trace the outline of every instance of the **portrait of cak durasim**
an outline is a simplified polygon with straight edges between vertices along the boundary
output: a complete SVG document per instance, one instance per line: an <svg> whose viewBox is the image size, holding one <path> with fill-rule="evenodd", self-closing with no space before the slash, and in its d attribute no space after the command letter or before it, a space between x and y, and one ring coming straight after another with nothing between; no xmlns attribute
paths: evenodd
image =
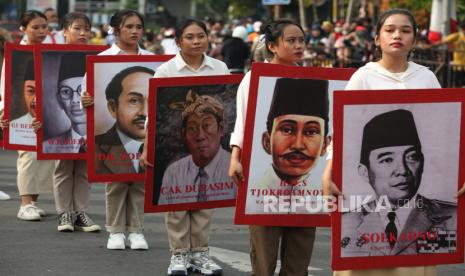
<svg viewBox="0 0 465 276"><path fill-rule="evenodd" d="M178 113L181 118L181 138L189 154L171 163L164 171L158 204L195 203L219 200L235 199L236 188L228 174L229 163L231 154L221 146L221 139L225 134L226 122L225 109L223 103L211 95L200 95L190 89L185 97L185 102L180 105L175 103L172 104L173 109L178 109Z"/></svg>
<svg viewBox="0 0 465 276"><path fill-rule="evenodd" d="M67 52L61 58L59 66L57 87L55 97L59 107L63 110L70 122L70 128L63 132L42 142L42 149L44 153L84 153L87 151L86 142L86 114L80 105L81 97L81 84L86 71L86 54L82 52ZM44 118L44 124L53 124L55 120L52 118ZM43 134L48 137L47 133Z"/></svg>
<svg viewBox="0 0 465 276"><path fill-rule="evenodd" d="M141 66L132 66L121 71L112 78L105 90L108 111L116 122L105 132L95 136L95 161L97 174L132 174L141 173L142 170L139 165L139 156L142 151L146 131L145 124L147 116L148 105L147 101L149 86L149 79L153 76L154 72L152 69Z"/></svg>
<svg viewBox="0 0 465 276"><path fill-rule="evenodd" d="M425 161L424 149L421 141L412 112L404 109L398 109L376 115L364 125L359 165L357 169L361 179L375 191L375 199L370 202L342 215L342 234L340 244L342 257L396 255L426 253L447 253L455 251L456 243L457 203L429 198L417 193L421 185ZM380 200L384 200L383 208L376 208Z"/></svg>
<svg viewBox="0 0 465 276"><path fill-rule="evenodd" d="M259 179L254 179L249 183L246 207L247 213L265 213L263 194L271 195L277 199L287 201L292 205L294 195L305 195L305 192L316 185L308 180L313 169L316 165L320 157L324 155L330 142L328 135L329 107L328 90L328 80L278 78L276 82L272 99L267 118L266 129L263 133L261 142L263 149L272 158L269 167ZM296 213L307 213L305 206L294 208ZM259 196L252 196L252 188ZM251 160L251 168L253 168L253 160ZM319 182L318 190L322 188ZM263 193L264 189L268 193Z"/></svg>

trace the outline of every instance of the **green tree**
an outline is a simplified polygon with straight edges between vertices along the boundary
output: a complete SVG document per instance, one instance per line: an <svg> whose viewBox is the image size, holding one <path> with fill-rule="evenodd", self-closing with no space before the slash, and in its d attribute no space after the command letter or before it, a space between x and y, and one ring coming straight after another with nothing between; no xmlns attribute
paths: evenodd
<svg viewBox="0 0 465 276"><path fill-rule="evenodd" d="M196 1L197 11L197 16L200 17L208 16L211 17L217 17L226 18L235 17L250 16L256 14L260 6L261 0L192 0Z"/></svg>
<svg viewBox="0 0 465 276"><path fill-rule="evenodd" d="M465 19L465 0L457 0L456 5L457 3L457 19L460 21L458 22L463 22Z"/></svg>
<svg viewBox="0 0 465 276"><path fill-rule="evenodd" d="M403 8L407 9L411 11L416 11L421 10L423 9L429 11L427 12L431 12L432 0L390 0L389 3L390 7L395 8Z"/></svg>

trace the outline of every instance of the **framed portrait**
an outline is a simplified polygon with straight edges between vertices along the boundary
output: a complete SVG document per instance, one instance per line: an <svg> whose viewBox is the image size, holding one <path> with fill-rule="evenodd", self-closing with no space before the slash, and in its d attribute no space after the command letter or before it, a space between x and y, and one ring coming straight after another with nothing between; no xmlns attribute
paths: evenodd
<svg viewBox="0 0 465 276"><path fill-rule="evenodd" d="M236 96L238 87L243 75L223 75L219 76L156 78L150 80L148 136L153 140L148 143L148 160L155 166L147 169L145 201L145 212L158 212L213 208L234 206L236 197L236 186L228 175L228 171L231 155L229 143L231 134L234 128L236 113Z"/></svg>
<svg viewBox="0 0 465 276"><path fill-rule="evenodd" d="M146 132L145 123L147 117L148 107L149 79L153 77L157 67L172 57L165 55L119 55L115 56L87 56L87 92L94 97L94 104L87 109L88 157L88 178L90 182L105 181L144 181L145 172L139 167L139 158L142 151Z"/></svg>
<svg viewBox="0 0 465 276"><path fill-rule="evenodd" d="M332 95L334 90L344 89L354 69L342 69L298 67L259 63L254 63L252 67L243 145L241 159L245 180L239 186L236 207L235 224L247 224L277 226L330 226L330 218L323 208L322 186L321 178L325 164L326 152L331 140L332 132Z"/></svg>
<svg viewBox="0 0 465 276"><path fill-rule="evenodd" d="M419 89L396 92L387 90L371 91L347 91L335 93L334 108L334 144L333 179L344 194L344 198L339 198L332 214L332 268L336 270L433 265L464 262L463 218L464 199L454 197L465 180L465 104L464 89Z"/></svg>
<svg viewBox="0 0 465 276"><path fill-rule="evenodd" d="M33 45L24 45L5 43L5 87L4 118L9 121L9 127L4 129L4 149L15 150L36 151L36 135L32 126L32 119L36 117L36 86L34 70L33 49Z"/></svg>
<svg viewBox="0 0 465 276"><path fill-rule="evenodd" d="M71 45L49 44L34 45L34 56L37 75L37 118L42 124L37 134L37 153L38 159L85 159L87 146L86 137L87 128L85 111L80 105L83 79L86 72L86 55L96 55L108 48L108 46L92 45Z"/></svg>

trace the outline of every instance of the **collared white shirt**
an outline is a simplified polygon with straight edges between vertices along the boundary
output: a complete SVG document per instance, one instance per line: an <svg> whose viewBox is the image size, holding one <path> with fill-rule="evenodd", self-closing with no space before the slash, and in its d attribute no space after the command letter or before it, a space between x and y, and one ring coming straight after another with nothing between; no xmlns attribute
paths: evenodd
<svg viewBox="0 0 465 276"><path fill-rule="evenodd" d="M136 172L139 172L139 159L137 158L136 157L143 142L133 139L129 137L122 132L118 128L116 128L118 136L122 143L126 151L126 153L130 154L134 154L134 158L132 159L132 163L134 168Z"/></svg>
<svg viewBox="0 0 465 276"><path fill-rule="evenodd" d="M178 53L175 57L158 67L153 77L176 77L197 76L220 75L226 75L230 74L229 70L224 62L218 60L210 57L205 54L201 65L198 69L194 69L185 62L180 53Z"/></svg>
<svg viewBox="0 0 465 276"><path fill-rule="evenodd" d="M42 44L65 44L65 38L63 34L64 33L63 30L57 31L58 30L53 30L49 32L48 32L46 37L43 41ZM22 42L26 43L28 38L27 34L24 34L21 41Z"/></svg>
<svg viewBox="0 0 465 276"><path fill-rule="evenodd" d="M56 30L52 30L52 31L48 33L44 41L42 42L45 44L65 44L65 38L63 34L64 33L63 30L58 31Z"/></svg>
<svg viewBox="0 0 465 276"><path fill-rule="evenodd" d="M376 62L370 62L360 68L353 74L344 90L362 90L385 89L395 90L427 88L441 88L441 87L434 73L426 67L422 66L410 61L405 72L400 73L392 73L388 71ZM332 146L327 151L327 160L331 160L333 156L333 150Z"/></svg>
<svg viewBox="0 0 465 276"><path fill-rule="evenodd" d="M129 54L118 47L116 43L113 43L110 48L98 54L99 55L129 55ZM143 49L138 46L138 51L137 55L153 55L153 53Z"/></svg>
<svg viewBox="0 0 465 276"><path fill-rule="evenodd" d="M198 193L196 179L200 169L192 160L191 154L176 161L167 167L163 175L162 186L158 204L165 204L197 202L197 197ZM228 175L228 171L231 154L220 147L213 160L203 168L206 174L207 184L207 188L206 193L208 201L217 200L234 199L236 194L236 186ZM175 189L179 189L180 193L174 193Z"/></svg>
<svg viewBox="0 0 465 276"><path fill-rule="evenodd" d="M175 57L164 63L158 67L154 75L155 78L174 77L204 76L213 75L229 75L230 72L225 63L219 60L210 57L204 54L204 58L202 64L198 69L194 69L185 62L180 53L178 53ZM148 120L146 120L145 128L147 128Z"/></svg>
<svg viewBox="0 0 465 276"><path fill-rule="evenodd" d="M128 53L127 53L120 48L118 47L116 43L113 43L111 47L104 51L98 54L98 56L105 55L128 55ZM136 55L155 55L151 52L147 51L143 49L138 46L138 54ZM82 80L81 86L81 90L83 91L87 91L86 84L86 74L85 74ZM83 109L82 104L81 102L80 106L82 110Z"/></svg>

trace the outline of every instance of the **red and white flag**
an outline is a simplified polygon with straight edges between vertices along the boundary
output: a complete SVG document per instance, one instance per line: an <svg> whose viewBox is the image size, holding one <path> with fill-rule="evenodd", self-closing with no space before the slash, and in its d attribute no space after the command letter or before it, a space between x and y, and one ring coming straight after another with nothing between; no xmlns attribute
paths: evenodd
<svg viewBox="0 0 465 276"><path fill-rule="evenodd" d="M431 43L438 41L440 41L442 37L446 35L457 31L457 23L456 0L433 0L431 13L430 24L428 39ZM446 19L444 8L446 7L444 1L450 2L448 4L449 14ZM444 24L449 23L450 28L445 29Z"/></svg>

